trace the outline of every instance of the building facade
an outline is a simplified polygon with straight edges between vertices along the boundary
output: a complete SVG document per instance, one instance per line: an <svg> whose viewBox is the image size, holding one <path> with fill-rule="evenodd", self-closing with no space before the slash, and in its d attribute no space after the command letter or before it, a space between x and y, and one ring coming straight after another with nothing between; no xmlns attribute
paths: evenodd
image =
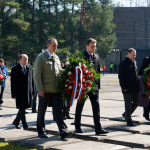
<svg viewBox="0 0 150 150"><path fill-rule="evenodd" d="M126 52L128 48L135 48L137 51L137 55L136 59L138 68L140 67L142 62L143 58L150 55L150 7L116 7L114 11L114 23L116 24L116 28L115 30L117 38L116 45L118 46L116 47L117 51L112 51L112 53L107 57L105 62L108 68L109 63L112 61L113 64L117 64L118 65L120 61L122 61L126 56ZM116 59L113 60L112 55L113 57L116 53Z"/></svg>

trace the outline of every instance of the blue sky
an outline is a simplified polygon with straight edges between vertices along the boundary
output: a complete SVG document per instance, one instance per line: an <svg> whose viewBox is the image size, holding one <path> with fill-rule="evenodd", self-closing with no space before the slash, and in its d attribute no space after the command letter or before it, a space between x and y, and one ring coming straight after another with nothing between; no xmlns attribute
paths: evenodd
<svg viewBox="0 0 150 150"><path fill-rule="evenodd" d="M113 3L117 4L118 2L122 5L126 7L130 7L130 3L131 1L131 5L132 7L139 6L147 6L147 1L149 1L150 4L150 0L111 0L113 1Z"/></svg>

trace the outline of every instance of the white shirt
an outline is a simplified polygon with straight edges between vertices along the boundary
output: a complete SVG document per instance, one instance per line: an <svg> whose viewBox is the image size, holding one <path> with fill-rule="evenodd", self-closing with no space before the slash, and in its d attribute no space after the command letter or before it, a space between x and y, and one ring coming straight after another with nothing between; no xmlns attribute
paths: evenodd
<svg viewBox="0 0 150 150"><path fill-rule="evenodd" d="M26 70L26 66L24 66L20 63L20 64L22 68L25 67Z"/></svg>
<svg viewBox="0 0 150 150"><path fill-rule="evenodd" d="M46 50L49 56L52 57L53 56L54 58L54 55L51 54L48 49Z"/></svg>

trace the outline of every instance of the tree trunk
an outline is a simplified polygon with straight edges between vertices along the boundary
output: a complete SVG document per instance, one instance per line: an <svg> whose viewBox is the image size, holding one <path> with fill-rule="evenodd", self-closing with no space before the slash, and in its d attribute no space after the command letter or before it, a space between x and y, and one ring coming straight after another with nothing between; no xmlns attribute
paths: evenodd
<svg viewBox="0 0 150 150"><path fill-rule="evenodd" d="M50 21L51 19L51 3L50 2L52 1L49 0L48 5L49 6L48 11L49 9L48 16L49 28L49 35L51 32L51 25L50 27L51 23Z"/></svg>
<svg viewBox="0 0 150 150"><path fill-rule="evenodd" d="M58 5L58 0L56 0L55 8L56 14L56 23L58 20L58 7L57 9Z"/></svg>
<svg viewBox="0 0 150 150"><path fill-rule="evenodd" d="M42 35L43 31L43 27L42 24L43 26L42 18L41 14L42 16L42 0L39 0L39 10L40 14L39 19L39 42L42 47L42 39L43 33Z"/></svg>

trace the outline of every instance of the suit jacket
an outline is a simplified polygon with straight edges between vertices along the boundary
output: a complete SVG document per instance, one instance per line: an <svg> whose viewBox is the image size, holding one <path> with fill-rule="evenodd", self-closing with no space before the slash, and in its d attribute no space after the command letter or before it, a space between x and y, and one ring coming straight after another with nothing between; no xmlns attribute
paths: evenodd
<svg viewBox="0 0 150 150"><path fill-rule="evenodd" d="M54 55L54 59L53 59L48 55L47 51L44 51L44 52L38 55L35 62L35 66L34 79L36 85L37 91L44 91L46 93L53 93L57 92L56 86L60 77L61 64L60 63L59 57L55 54Z"/></svg>
<svg viewBox="0 0 150 150"><path fill-rule="evenodd" d="M87 52L86 50L84 53L84 58L85 60L89 60L92 61L92 62L94 66L94 70L98 73L100 74L100 62L99 57L95 52L93 55L93 61L90 56ZM96 82L95 80L95 84L99 87L97 88L100 89L100 80L99 78Z"/></svg>
<svg viewBox="0 0 150 150"><path fill-rule="evenodd" d="M143 76L144 70L145 69L150 65L150 55L149 57L145 57L143 60L141 68L139 69L139 73L140 77L142 74Z"/></svg>
<svg viewBox="0 0 150 150"><path fill-rule="evenodd" d="M125 60L122 61L119 65L119 74L118 74L120 85L122 89L123 90L127 89L127 91L126 92L122 91L124 93L140 92L139 91L139 81L138 72L136 64L136 62L131 60L127 57L126 56Z"/></svg>
<svg viewBox="0 0 150 150"><path fill-rule="evenodd" d="M27 72L26 75L22 68L20 64L19 62L19 64L12 68L11 73L11 90L12 98L15 97L16 97L16 108L21 109L25 109L31 107L32 97L34 94L34 89L33 72L32 67L28 64L27 63L26 70L27 68Z"/></svg>

